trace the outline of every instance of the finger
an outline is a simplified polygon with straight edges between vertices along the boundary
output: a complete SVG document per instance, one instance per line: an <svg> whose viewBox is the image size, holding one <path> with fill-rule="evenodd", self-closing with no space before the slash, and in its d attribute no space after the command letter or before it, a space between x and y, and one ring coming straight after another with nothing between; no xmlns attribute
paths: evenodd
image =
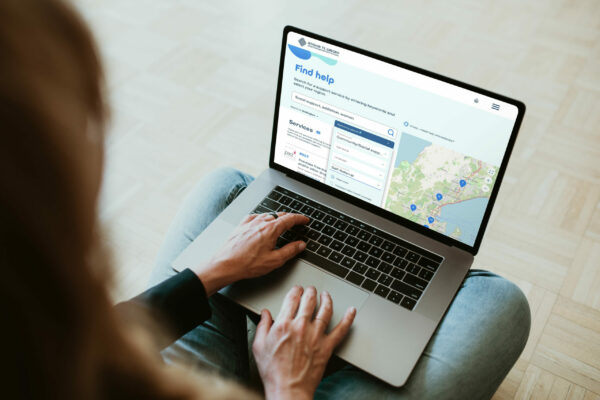
<svg viewBox="0 0 600 400"><path fill-rule="evenodd" d="M296 318L306 318L311 321L314 313L316 305L316 294L317 294L316 290L312 285L305 290L300 303Z"/></svg>
<svg viewBox="0 0 600 400"><path fill-rule="evenodd" d="M328 340L331 351L342 341L347 334L353 322L356 315L356 307L351 307L345 312L344 316L340 322L334 327L328 336L327 340Z"/></svg>
<svg viewBox="0 0 600 400"><path fill-rule="evenodd" d="M241 224L247 223L253 220L261 214L249 214L242 220Z"/></svg>
<svg viewBox="0 0 600 400"><path fill-rule="evenodd" d="M305 216L300 214L295 214L289 213L277 219L273 222L275 225L275 230L276 236L280 235L284 232L290 229L294 226L300 224L305 224L309 222L309 218Z"/></svg>
<svg viewBox="0 0 600 400"><path fill-rule="evenodd" d="M303 290L303 288L299 286L294 286L287 294L284 300L280 311L278 316L276 320L278 321L286 319L293 319L297 312Z"/></svg>
<svg viewBox="0 0 600 400"><path fill-rule="evenodd" d="M279 266L283 265L287 261L295 256L301 252L306 248L306 243L302 241L295 241L290 243L289 243L282 247L272 252L272 256L275 260L275 263Z"/></svg>
<svg viewBox="0 0 600 400"><path fill-rule="evenodd" d="M264 309L261 313L261 318L259 323L256 329L255 340L263 337L267 335L271 327L273 322L271 314L268 309Z"/></svg>
<svg viewBox="0 0 600 400"><path fill-rule="evenodd" d="M315 323L318 327L318 333L323 334L328 326L332 316L333 312L333 308L332 301L331 297L328 292L324 291L321 294L321 302L317 314L315 318Z"/></svg>

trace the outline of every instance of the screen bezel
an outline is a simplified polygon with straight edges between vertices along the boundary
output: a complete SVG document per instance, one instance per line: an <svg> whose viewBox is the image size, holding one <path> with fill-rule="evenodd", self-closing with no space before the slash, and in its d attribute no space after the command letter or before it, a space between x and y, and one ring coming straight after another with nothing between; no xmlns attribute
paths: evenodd
<svg viewBox="0 0 600 400"><path fill-rule="evenodd" d="M518 131L522 122L526 107L523 102L450 78L380 55L292 26L286 26L283 31L278 80L277 87L269 167L285 173L292 178L308 185L336 196L341 199L408 228L447 245L463 249L474 255L478 252L486 228L511 154L515 143ZM285 58L287 37L289 32L294 32L351 51L442 81L513 105L519 110L499 169L495 184L493 188L475 241L473 246L427 228L383 208L359 199L340 190L276 163L274 162L282 83Z"/></svg>

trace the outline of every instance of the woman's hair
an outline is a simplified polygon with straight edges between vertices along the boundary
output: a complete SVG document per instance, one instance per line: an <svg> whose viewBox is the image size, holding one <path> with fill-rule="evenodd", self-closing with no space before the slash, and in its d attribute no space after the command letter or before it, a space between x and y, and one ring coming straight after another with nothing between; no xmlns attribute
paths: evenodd
<svg viewBox="0 0 600 400"><path fill-rule="evenodd" d="M4 320L0 332L3 354L0 392L3 398L49 398L72 399L121 398L172 398L235 397L243 392L211 386L215 391L200 390L199 382L209 385L206 377L191 377L180 371L164 366L148 338L119 319L113 309L108 292L110 271L97 237L96 209L103 150L103 130L106 117L103 74L97 51L89 31L75 12L60 0L1 0L0 5L0 268L0 314Z"/></svg>

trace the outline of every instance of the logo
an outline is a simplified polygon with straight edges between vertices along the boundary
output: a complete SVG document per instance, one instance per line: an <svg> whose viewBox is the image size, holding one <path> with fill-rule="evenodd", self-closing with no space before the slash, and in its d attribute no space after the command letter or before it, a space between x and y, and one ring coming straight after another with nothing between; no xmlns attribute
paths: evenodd
<svg viewBox="0 0 600 400"><path fill-rule="evenodd" d="M303 48L288 44L288 47L293 54L297 57L303 60L308 60L313 56L321 60L327 64L332 66L336 64L337 60L317 54ZM299 40L299 44L302 46L306 45L306 41L302 38Z"/></svg>
<svg viewBox="0 0 600 400"><path fill-rule="evenodd" d="M284 157L289 158L287 159L295 160L296 158L296 151L288 148L289 149L284 149Z"/></svg>

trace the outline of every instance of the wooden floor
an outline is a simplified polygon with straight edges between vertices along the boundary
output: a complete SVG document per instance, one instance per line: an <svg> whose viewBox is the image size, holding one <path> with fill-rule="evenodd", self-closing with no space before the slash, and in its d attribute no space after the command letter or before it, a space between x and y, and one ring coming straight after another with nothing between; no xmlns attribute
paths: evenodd
<svg viewBox="0 0 600 400"><path fill-rule="evenodd" d="M494 397L498 399L600 399L600 0L496 1L491 0L419 1L211 1L77 0L77 4L93 27L105 59L114 118L108 141L106 173L101 213L117 269L116 299L123 299L144 289L158 246L185 193L198 179L217 166L233 166L256 175L267 166L281 32L286 23L298 26L525 101L528 109L476 266L490 269L517 283L529 298L533 321L530 339L520 359Z"/></svg>

